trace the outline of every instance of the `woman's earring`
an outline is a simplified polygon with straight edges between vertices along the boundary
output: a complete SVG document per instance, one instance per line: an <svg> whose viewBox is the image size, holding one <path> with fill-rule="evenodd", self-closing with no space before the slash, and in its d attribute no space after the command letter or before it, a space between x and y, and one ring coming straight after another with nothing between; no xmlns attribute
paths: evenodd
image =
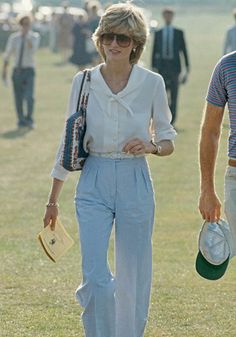
<svg viewBox="0 0 236 337"><path fill-rule="evenodd" d="M136 48L134 48L132 50L134 54L136 52Z"/></svg>

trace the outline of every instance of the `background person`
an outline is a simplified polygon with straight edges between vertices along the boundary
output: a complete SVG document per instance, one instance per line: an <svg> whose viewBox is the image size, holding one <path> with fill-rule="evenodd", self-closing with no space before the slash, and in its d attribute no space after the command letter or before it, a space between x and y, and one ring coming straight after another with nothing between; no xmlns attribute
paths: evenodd
<svg viewBox="0 0 236 337"><path fill-rule="evenodd" d="M164 83L161 76L141 67L137 63L142 53L148 34L146 22L140 9L128 3L111 5L102 16L99 26L94 35L94 41L105 62L92 69L90 91L87 112L87 127L84 141L84 145L90 154L84 165L76 191L75 203L79 226L82 260L83 280L76 292L77 299L84 308L82 316L86 337L96 336L111 337L142 337L147 320L151 284L152 262L152 234L154 215L154 200L153 189L145 156L150 153L160 156L170 155L173 151L173 143L176 133L170 123L171 115L168 105ZM68 173L60 164L62 145L57 156L57 161L52 172L53 183L44 219L44 226L50 225L54 226L58 213L57 203L63 183ZM114 221L115 221L116 261L116 269L115 276L111 273L107 259L109 241ZM82 76L78 72L73 82L69 105L69 113L75 112Z"/></svg>
<svg viewBox="0 0 236 337"><path fill-rule="evenodd" d="M185 83L187 79L187 75L189 71L189 63L187 50L183 31L174 27L172 24L175 12L170 8L165 8L162 13L165 22L165 26L162 29L158 30L154 33L154 41L152 55L152 68L163 76L166 86L167 93L168 93L170 109L172 114L172 124L175 124L176 120L177 112L177 103L180 75L182 70L181 59L182 57L185 65L184 75L182 78L182 83Z"/></svg>
<svg viewBox="0 0 236 337"><path fill-rule="evenodd" d="M224 43L223 54L226 54L236 50L236 7L233 11L234 21L235 19L235 24L227 30Z"/></svg>
<svg viewBox="0 0 236 337"><path fill-rule="evenodd" d="M18 22L20 27L19 31L11 34L8 39L4 56L4 62L2 74L3 80L7 81L7 72L10 56L14 53L15 61L12 77L16 109L18 121L18 126L22 127L26 126L30 127L34 127L33 113L34 109L34 93L35 71L35 65L34 56L39 46L40 38L39 34L30 30L31 26L31 17L28 15L24 15L19 18ZM26 103L26 110L25 112L24 103Z"/></svg>
<svg viewBox="0 0 236 337"><path fill-rule="evenodd" d="M92 40L91 39L92 34L93 34L98 26L101 16L101 6L99 2L95 1L91 1L89 4L88 11L88 26L90 33L87 39L86 44L86 50L90 55L90 57L92 61L92 65L97 65L101 60L96 48Z"/></svg>
<svg viewBox="0 0 236 337"><path fill-rule="evenodd" d="M63 4L63 12L58 18L58 49L61 54L62 58L62 64L64 64L68 62L69 54L71 50L72 46L72 28L74 24L73 16L69 13L69 9L68 5L65 1Z"/></svg>
<svg viewBox="0 0 236 337"><path fill-rule="evenodd" d="M52 12L49 24L49 47L50 51L54 53L58 52L58 37L59 39L58 32L58 14L57 16L56 12Z"/></svg>
<svg viewBox="0 0 236 337"><path fill-rule="evenodd" d="M90 54L87 50L86 46L86 42L90 37L91 32L90 32L88 24L88 19L87 14L84 10L84 13L81 13L77 18L72 29L73 40L73 44L72 53L71 57L69 58L70 62L78 66L81 70L85 68L88 64L92 63L92 54Z"/></svg>

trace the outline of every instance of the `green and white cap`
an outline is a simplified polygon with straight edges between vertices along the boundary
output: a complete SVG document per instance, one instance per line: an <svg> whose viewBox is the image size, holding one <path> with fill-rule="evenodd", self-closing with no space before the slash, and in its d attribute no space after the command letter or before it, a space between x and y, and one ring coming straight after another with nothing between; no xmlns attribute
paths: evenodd
<svg viewBox="0 0 236 337"><path fill-rule="evenodd" d="M232 237L229 226L227 222L223 220L219 220L218 222L204 222L201 230L199 236L199 240L198 244L199 250L196 260L196 269L199 275L209 280L216 280L220 278L224 275L228 265L229 261L233 256L234 249L234 245Z"/></svg>

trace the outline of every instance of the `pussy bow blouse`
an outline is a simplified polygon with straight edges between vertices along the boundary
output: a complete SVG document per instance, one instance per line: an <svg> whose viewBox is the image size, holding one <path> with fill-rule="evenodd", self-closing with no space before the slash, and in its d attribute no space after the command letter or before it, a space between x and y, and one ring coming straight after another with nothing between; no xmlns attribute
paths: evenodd
<svg viewBox="0 0 236 337"><path fill-rule="evenodd" d="M171 124L171 113L168 106L166 91L163 79L160 75L136 65L133 66L128 82L125 88L117 94L114 94L106 83L100 71L102 65L99 65L91 70L91 83L86 117L87 127L84 142L84 147L92 154L99 154L115 158L119 157L132 157L135 155L122 153L122 149L127 142L134 138L139 138L145 141L149 141L152 139L156 142L163 140L172 140L176 137L176 132ZM73 79L67 114L68 116L76 111L77 102L83 74L80 71ZM61 143L56 158L55 164L51 174L55 179L64 180L69 172L60 165L60 161L63 144Z"/></svg>

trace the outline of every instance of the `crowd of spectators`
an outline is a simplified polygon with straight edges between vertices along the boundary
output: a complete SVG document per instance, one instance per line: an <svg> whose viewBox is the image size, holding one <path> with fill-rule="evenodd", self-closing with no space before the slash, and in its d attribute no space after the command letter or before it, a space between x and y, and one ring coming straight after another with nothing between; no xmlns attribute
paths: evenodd
<svg viewBox="0 0 236 337"><path fill-rule="evenodd" d="M41 47L49 48L54 53L60 53L61 57L61 64L65 64L69 61L77 65L81 68L87 64L95 64L99 61L99 57L92 42L91 37L97 26L101 15L103 13L103 9L99 1L95 0L87 0L84 4L83 8L69 6L69 4L65 2L57 7L42 6L31 9L32 21L32 30L38 32L41 37ZM16 8L12 5L6 4L2 4L0 8L0 51L3 51L7 40L10 34L18 29L17 21L17 17L21 12L20 8Z"/></svg>

